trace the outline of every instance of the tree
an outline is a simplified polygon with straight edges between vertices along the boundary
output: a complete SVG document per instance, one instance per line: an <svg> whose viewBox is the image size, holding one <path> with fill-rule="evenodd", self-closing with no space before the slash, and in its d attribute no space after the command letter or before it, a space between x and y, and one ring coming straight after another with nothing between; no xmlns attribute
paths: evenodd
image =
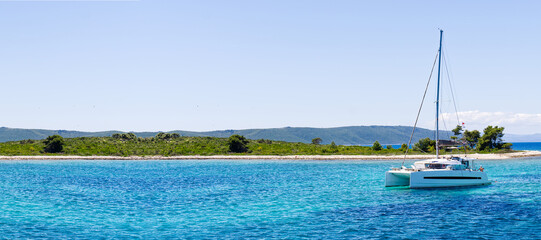
<svg viewBox="0 0 541 240"><path fill-rule="evenodd" d="M414 144L414 149L417 150L424 152L426 152L433 151L435 148L436 141L429 138L423 138L425 139L421 139L418 141L419 142Z"/></svg>
<svg viewBox="0 0 541 240"><path fill-rule="evenodd" d="M492 126L488 126L484 129L483 134L479 140L478 149L482 151L484 150L501 149L503 148L504 144L502 138L504 135L503 133L504 127Z"/></svg>
<svg viewBox="0 0 541 240"><path fill-rule="evenodd" d="M320 138L316 138L312 139L312 144L316 145L320 145L322 143L322 139Z"/></svg>
<svg viewBox="0 0 541 240"><path fill-rule="evenodd" d="M452 131L454 135L454 136L449 137L453 140L456 141L462 133L463 131L463 127L461 125L457 125Z"/></svg>
<svg viewBox="0 0 541 240"><path fill-rule="evenodd" d="M160 133L156 134L155 138L160 140L165 139L166 139L166 137L168 133L158 132Z"/></svg>
<svg viewBox="0 0 541 240"><path fill-rule="evenodd" d="M126 140L133 140L137 139L137 136L133 133L116 133L111 136L115 139Z"/></svg>
<svg viewBox="0 0 541 240"><path fill-rule="evenodd" d="M35 142L35 140L29 139L25 139L27 140L22 140L18 143L23 144L31 144Z"/></svg>
<svg viewBox="0 0 541 240"><path fill-rule="evenodd" d="M377 151L383 150L382 149L382 145L377 141L375 141L372 147L372 150Z"/></svg>
<svg viewBox="0 0 541 240"><path fill-rule="evenodd" d="M386 149L390 150L393 149L392 145L386 145Z"/></svg>
<svg viewBox="0 0 541 240"><path fill-rule="evenodd" d="M65 143L63 137L59 135L51 135L53 136L48 136L44 142L45 144L44 152L49 153L57 153L62 151Z"/></svg>
<svg viewBox="0 0 541 240"><path fill-rule="evenodd" d="M511 143L505 143L502 145L502 149L511 149L513 144Z"/></svg>
<svg viewBox="0 0 541 240"><path fill-rule="evenodd" d="M248 149L247 145L249 141L243 136L235 134L233 135L231 135L228 140L228 144L229 150L230 152L239 153L247 152L249 150Z"/></svg>
<svg viewBox="0 0 541 240"><path fill-rule="evenodd" d="M463 134L463 137L467 144L471 149L474 149L478 143L480 136L480 132L477 130L470 131L466 130Z"/></svg>
<svg viewBox="0 0 541 240"><path fill-rule="evenodd" d="M180 138L180 135L177 133L165 133L162 132L158 133L155 137L156 139L161 140L166 140Z"/></svg>
<svg viewBox="0 0 541 240"><path fill-rule="evenodd" d="M407 144L403 143L400 148L401 151L406 152L407 149L409 148Z"/></svg>
<svg viewBox="0 0 541 240"><path fill-rule="evenodd" d="M453 132L456 137L457 135L457 137L461 135L463 131L463 127L461 125L457 125L456 128L455 128L451 131Z"/></svg>

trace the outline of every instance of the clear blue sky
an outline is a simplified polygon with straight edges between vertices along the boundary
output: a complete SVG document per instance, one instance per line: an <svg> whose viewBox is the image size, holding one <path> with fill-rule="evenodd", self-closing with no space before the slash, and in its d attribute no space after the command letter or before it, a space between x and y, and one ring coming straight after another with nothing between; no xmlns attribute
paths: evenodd
<svg viewBox="0 0 541 240"><path fill-rule="evenodd" d="M505 126L508 133L541 133L541 81L539 74L541 47L541 5L539 1L293 1L183 1L177 0L101 1L9 1L0 1L0 77L2 84L0 126L44 129L149 131L238 129L294 126L325 127L360 125L412 125L414 120L438 45L438 28L444 29L446 54L449 63L459 110L468 128L473 129L492 124ZM421 126L433 128L434 95L432 87L421 120ZM444 90L442 102L448 105L444 112L455 111L449 104L450 96ZM446 124L456 125L456 120Z"/></svg>

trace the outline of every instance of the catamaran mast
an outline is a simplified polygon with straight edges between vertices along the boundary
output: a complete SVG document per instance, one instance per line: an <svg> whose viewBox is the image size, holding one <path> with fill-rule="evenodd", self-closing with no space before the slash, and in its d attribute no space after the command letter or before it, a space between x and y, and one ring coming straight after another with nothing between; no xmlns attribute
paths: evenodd
<svg viewBox="0 0 541 240"><path fill-rule="evenodd" d="M439 158L439 102L440 96L439 98L440 86L440 80L441 58L442 52L441 54L442 46L442 42L443 30L440 29L440 43L438 53L438 75L437 88L436 107L436 158Z"/></svg>

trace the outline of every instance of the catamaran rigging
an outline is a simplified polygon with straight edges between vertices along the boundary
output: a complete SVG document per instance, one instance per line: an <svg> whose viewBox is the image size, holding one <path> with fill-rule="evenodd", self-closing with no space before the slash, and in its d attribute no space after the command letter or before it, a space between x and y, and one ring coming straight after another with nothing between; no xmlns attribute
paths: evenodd
<svg viewBox="0 0 541 240"><path fill-rule="evenodd" d="M436 158L422 161L417 161L409 168L404 167L405 159L408 151L407 150L401 168L394 168L386 173L386 181L385 186L389 187L394 186L408 186L412 188L445 187L465 186L486 185L491 184L485 172L480 171L474 167L474 159L455 157L451 156L447 158L440 158L439 120L440 102L441 61L442 57L442 46L443 30L440 30L440 35L439 46L437 55L438 65L436 97L436 150ZM415 130L430 81L434 68L434 64L431 71L430 76L417 116L408 145L410 147Z"/></svg>

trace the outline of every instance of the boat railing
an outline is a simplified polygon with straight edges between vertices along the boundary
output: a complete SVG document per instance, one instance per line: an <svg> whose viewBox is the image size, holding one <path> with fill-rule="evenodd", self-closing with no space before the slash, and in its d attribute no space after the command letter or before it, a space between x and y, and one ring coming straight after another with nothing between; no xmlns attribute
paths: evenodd
<svg viewBox="0 0 541 240"><path fill-rule="evenodd" d="M405 171L409 171L413 172L418 170L411 168L407 168L403 167L405 168L391 168L391 170L396 171L402 171L400 170Z"/></svg>

